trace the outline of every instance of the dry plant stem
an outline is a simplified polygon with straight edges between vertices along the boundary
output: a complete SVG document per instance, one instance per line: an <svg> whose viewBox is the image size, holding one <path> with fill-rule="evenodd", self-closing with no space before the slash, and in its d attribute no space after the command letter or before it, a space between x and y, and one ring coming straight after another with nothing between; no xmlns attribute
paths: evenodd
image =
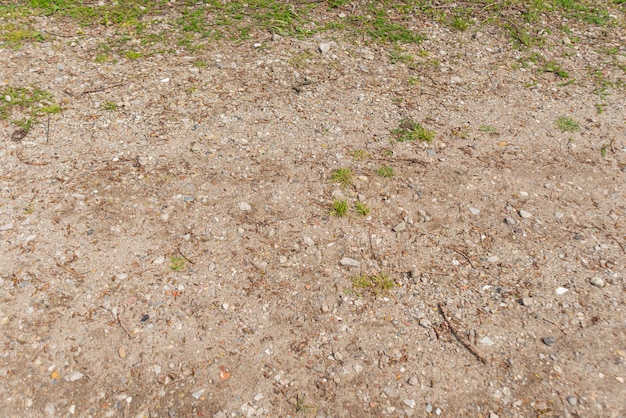
<svg viewBox="0 0 626 418"><path fill-rule="evenodd" d="M63 269L77 278L83 278L85 277L73 269L61 263L57 260L55 258L55 262L57 266Z"/></svg>
<svg viewBox="0 0 626 418"><path fill-rule="evenodd" d="M450 249L456 252L464 257L469 263L473 270L475 268L469 256L460 250L454 247L447 247Z"/></svg>
<svg viewBox="0 0 626 418"><path fill-rule="evenodd" d="M438 306L443 318L451 332L460 343L481 362L486 365L488 364L484 357L464 338L463 338L453 326L451 321L445 311L443 303L439 303Z"/></svg>
<svg viewBox="0 0 626 418"><path fill-rule="evenodd" d="M626 249L623 244L619 241L612 235L607 233L607 236L617 243L618 245L621 249L624 254L626 254Z"/></svg>
<svg viewBox="0 0 626 418"><path fill-rule="evenodd" d="M27 165L38 166L43 166L48 164L48 162L38 162L30 161L24 158L24 157L19 149L16 149L16 155L19 161Z"/></svg>
<svg viewBox="0 0 626 418"><path fill-rule="evenodd" d="M568 335L566 331L557 323L548 319L537 314L535 314L535 317L539 319L541 319L556 326L564 335Z"/></svg>
<svg viewBox="0 0 626 418"><path fill-rule="evenodd" d="M133 339L134 337L134 335L130 333L121 320L120 315L121 305L114 313L117 321L120 326L125 332L129 338L129 339Z"/></svg>

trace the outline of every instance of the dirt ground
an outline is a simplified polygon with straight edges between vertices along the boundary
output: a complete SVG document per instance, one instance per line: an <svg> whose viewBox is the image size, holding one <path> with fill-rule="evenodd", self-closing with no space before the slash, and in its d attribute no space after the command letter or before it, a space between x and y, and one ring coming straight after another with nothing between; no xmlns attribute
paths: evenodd
<svg viewBox="0 0 626 418"><path fill-rule="evenodd" d="M626 33L570 22L573 34L550 33L540 61L531 49L517 50L503 30L486 25L460 32L429 20L418 23L427 40L401 49L409 58L389 59L394 48L326 33L303 39L260 32L247 42L214 42L194 56L183 52L104 62L94 62L96 46L114 34L106 28L77 28L69 21L40 17L37 29L52 34L44 41L0 49L0 86L35 86L50 93L64 111L40 119L25 136L9 119L0 121L0 299L2 416L157 417L304 416L327 417L405 416L480 417L626 417L626 97L625 93ZM436 134L432 142L396 140L410 118ZM569 73L567 79L541 68L553 58ZM346 201L347 215L331 213L332 203ZM340 168L351 169L345 185L335 181ZM608 83L603 95L597 94L599 77Z"/></svg>

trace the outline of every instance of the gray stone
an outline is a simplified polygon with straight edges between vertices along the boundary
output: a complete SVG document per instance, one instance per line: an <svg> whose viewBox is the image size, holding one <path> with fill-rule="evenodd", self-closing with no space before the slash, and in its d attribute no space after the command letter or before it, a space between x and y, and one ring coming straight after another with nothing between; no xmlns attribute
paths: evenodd
<svg viewBox="0 0 626 418"><path fill-rule="evenodd" d="M412 399L406 399L402 402L410 408L413 409L416 405L416 401Z"/></svg>
<svg viewBox="0 0 626 418"><path fill-rule="evenodd" d="M547 337L542 338L542 341L545 345L550 346L554 345L556 342L557 341L555 337L551 336Z"/></svg>
<svg viewBox="0 0 626 418"><path fill-rule="evenodd" d="M486 336L482 338L478 341L478 342L484 345L488 346L492 346L495 344L493 340L487 336Z"/></svg>
<svg viewBox="0 0 626 418"><path fill-rule="evenodd" d="M602 278L598 277L592 277L589 281L591 285L601 288L605 286L605 282Z"/></svg>
<svg viewBox="0 0 626 418"><path fill-rule="evenodd" d="M469 207L469 211L474 215L478 215L480 213L480 209L473 207Z"/></svg>
<svg viewBox="0 0 626 418"><path fill-rule="evenodd" d="M80 372L76 371L75 371L70 374L65 376L64 379L69 382L73 382L79 380L85 376Z"/></svg>
<svg viewBox="0 0 626 418"><path fill-rule="evenodd" d="M344 266L351 267L356 267L356 268L360 267L360 262L351 258L347 257L345 257L340 260L340 264Z"/></svg>
<svg viewBox="0 0 626 418"><path fill-rule="evenodd" d="M532 214L530 212L523 210L519 210L518 212L520 217L527 219L532 217Z"/></svg>
<svg viewBox="0 0 626 418"><path fill-rule="evenodd" d="M528 307L532 306L533 302L534 302L532 298L529 297L525 297L521 299L521 303L523 306Z"/></svg>
<svg viewBox="0 0 626 418"><path fill-rule="evenodd" d="M578 402L578 399L574 396L568 396L566 399L569 404L573 406L576 406Z"/></svg>
<svg viewBox="0 0 626 418"><path fill-rule="evenodd" d="M243 211L250 211L251 209L251 207L249 203L245 202L239 202L238 205L239 209Z"/></svg>
<svg viewBox="0 0 626 418"><path fill-rule="evenodd" d="M329 52L331 48L331 44L329 43L321 43L318 47L320 52L323 54L325 54Z"/></svg>
<svg viewBox="0 0 626 418"><path fill-rule="evenodd" d="M419 383L419 381L417 377L416 376L412 376L412 377L408 379L407 383L412 386L417 386Z"/></svg>
<svg viewBox="0 0 626 418"><path fill-rule="evenodd" d="M400 232L406 230L406 224L403 220L403 222L398 223L393 229L394 232Z"/></svg>
<svg viewBox="0 0 626 418"><path fill-rule="evenodd" d="M513 218L509 217L506 217L504 220L505 223L509 225L515 225L516 223L516 222Z"/></svg>

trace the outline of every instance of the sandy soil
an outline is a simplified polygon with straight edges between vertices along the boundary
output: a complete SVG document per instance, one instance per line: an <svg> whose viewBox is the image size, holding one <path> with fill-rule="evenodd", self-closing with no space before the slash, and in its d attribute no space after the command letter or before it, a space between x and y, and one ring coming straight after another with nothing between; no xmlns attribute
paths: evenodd
<svg viewBox="0 0 626 418"><path fill-rule="evenodd" d="M74 36L71 22L40 18L39 29L59 35L15 49L0 49L0 82L6 86L33 86L51 93L64 112L40 119L24 138L9 120L0 121L0 266L1 380L2 416L160 417L165 416L327 416L624 417L626 345L625 269L626 251L626 99L623 87L612 85L600 99L594 70L614 84L623 79L626 56L624 32L572 24L578 43L554 32L541 52L547 62L555 56L570 76L566 80L526 59L534 50L515 50L505 32L488 26L460 32L429 22L420 23L428 40L402 49L415 60L390 60L390 48L328 33L301 40L259 32L249 43L213 43L194 56L184 52L95 63L96 46L113 34L98 27ZM394 134L408 118L435 132L433 142L397 142ZM358 276L391 278L393 289L354 286ZM333 173L342 167L352 170L351 185L333 182ZM578 123L579 130L561 131L556 122L565 116ZM331 214L332 201L347 201L347 216ZM391 166L395 176L383 178L377 170ZM356 202L368 206L369 214L358 214ZM615 55L602 54L603 48L618 48Z"/></svg>

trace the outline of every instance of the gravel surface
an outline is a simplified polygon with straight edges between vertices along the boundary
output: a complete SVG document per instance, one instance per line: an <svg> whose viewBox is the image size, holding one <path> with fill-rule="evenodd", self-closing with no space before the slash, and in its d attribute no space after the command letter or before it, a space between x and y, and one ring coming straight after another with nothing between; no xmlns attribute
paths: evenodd
<svg viewBox="0 0 626 418"><path fill-rule="evenodd" d="M429 36L422 44L404 46L422 66L389 61L389 48L326 33L303 39L260 34L249 42L210 44L196 56L182 52L100 63L94 61L94 47L113 34L107 29L82 28L82 34L0 49L0 86L35 86L51 93L64 110L38 122L23 139L15 140L16 125L0 119L0 254L1 384L4 416L214 416L363 416L623 417L626 370L626 228L626 96L623 89L613 89L601 115L588 69L598 62L598 43L618 49L622 64L626 56L624 32L571 24L576 45L552 35L550 54L568 52L563 64L577 82L561 86L555 74L514 65L530 52L514 49L503 31L486 26L461 32L428 21L422 30ZM393 134L407 118L435 132L433 142L395 141ZM70 22L41 17L35 25L51 33L74 33ZM564 115L578 122L580 130L562 133L555 123ZM334 171L350 167L351 183L343 185L333 180ZM331 214L332 202L347 201L346 216ZM382 166L393 166L393 178L377 174ZM613 68L605 75L613 81L625 76ZM365 204L370 212L360 215L357 203Z"/></svg>

